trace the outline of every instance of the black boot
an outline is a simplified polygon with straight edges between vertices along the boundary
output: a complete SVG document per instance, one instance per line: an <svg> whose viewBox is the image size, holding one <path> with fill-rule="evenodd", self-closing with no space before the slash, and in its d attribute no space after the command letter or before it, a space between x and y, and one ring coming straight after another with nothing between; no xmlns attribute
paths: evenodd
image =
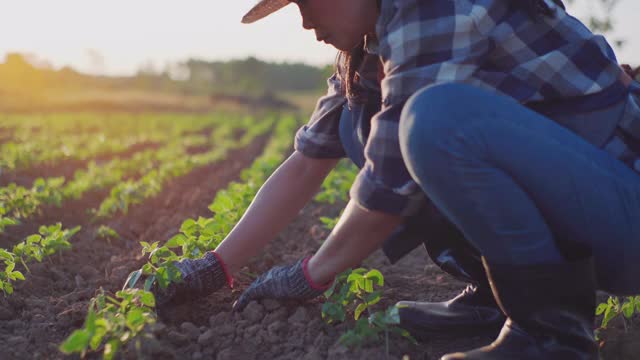
<svg viewBox="0 0 640 360"><path fill-rule="evenodd" d="M432 205L422 209L419 217L410 218L404 231L385 243L389 245L384 251L392 262L405 254L403 250L412 249L416 238L421 239L432 261L445 272L464 282L471 283L463 292L451 300L443 302L427 302L401 301L397 303L400 319L400 326L406 329L418 340L426 340L434 336L467 334L484 332L491 336L496 334L506 319L493 297L479 253L468 243L460 230ZM401 251L392 251L393 247Z"/></svg>
<svg viewBox="0 0 640 360"><path fill-rule="evenodd" d="M494 294L500 306L509 317L505 323L499 336L492 344L469 352L445 355L442 360L471 359L476 360L493 359L491 360L510 359L532 360L537 359L590 360L599 358L593 334L593 327L595 308L595 278L592 257L562 264L521 266L490 264L484 261Z"/></svg>
<svg viewBox="0 0 640 360"><path fill-rule="evenodd" d="M486 333L490 335L496 334L505 320L505 317L495 302L489 289L470 284L463 292L451 300L443 302L421 302L401 301L396 304L400 318L400 326L408 331L415 338L421 341L425 341L436 336L455 336L466 334Z"/></svg>

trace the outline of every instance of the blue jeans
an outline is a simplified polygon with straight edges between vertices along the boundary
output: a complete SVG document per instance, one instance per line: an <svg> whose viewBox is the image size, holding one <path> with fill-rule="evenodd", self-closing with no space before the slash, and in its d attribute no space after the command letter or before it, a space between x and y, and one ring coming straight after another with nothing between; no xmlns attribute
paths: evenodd
<svg viewBox="0 0 640 360"><path fill-rule="evenodd" d="M620 161L567 128L544 116L530 110L510 98L498 95L467 85L448 84L426 88L416 93L406 104L401 117L399 137L404 161L413 178L442 213L463 232L466 239L491 262L517 265L563 262L576 246L588 249L594 256L599 288L617 294L640 294L640 175ZM579 116L602 117L619 115L622 104L605 110Z"/></svg>

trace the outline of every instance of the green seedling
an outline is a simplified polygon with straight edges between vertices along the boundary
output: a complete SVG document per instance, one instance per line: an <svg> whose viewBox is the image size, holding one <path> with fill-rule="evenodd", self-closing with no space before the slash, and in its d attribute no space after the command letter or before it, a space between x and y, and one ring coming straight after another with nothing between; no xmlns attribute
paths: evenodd
<svg viewBox="0 0 640 360"><path fill-rule="evenodd" d="M346 346L361 346L370 341L379 341L379 333L384 333L388 351L388 339L389 333L397 333L416 343L407 331L398 327L399 321L398 310L394 305L383 311L374 312L373 308L381 299L384 276L376 269L369 270L362 268L349 270L337 276L332 287L325 292L326 301L322 307L322 317L328 324L345 321L348 313L353 312L355 327L342 335L339 341ZM369 316L361 317L366 312Z"/></svg>
<svg viewBox="0 0 640 360"><path fill-rule="evenodd" d="M34 260L41 262L44 258L71 248L71 244L68 240L75 234L80 231L81 227L77 226L71 229L62 229L61 222L55 225L47 226L41 226L39 229L39 234L35 234L27 237L24 241L14 246L13 251L14 255L19 258L22 265L30 272L27 263Z"/></svg>
<svg viewBox="0 0 640 360"><path fill-rule="evenodd" d="M18 225L19 224L19 220L10 217L4 216L6 215L6 211L4 207L0 206L0 233L2 233L6 227Z"/></svg>
<svg viewBox="0 0 640 360"><path fill-rule="evenodd" d="M94 351L101 349L104 360L112 360L123 345L131 341L136 341L136 350L140 350L140 337L148 326L154 324L156 320L153 309L155 305L155 299L152 293L138 289L129 289L117 292L115 298L106 294L101 288L100 294L91 300L83 328L76 330L60 345L59 350L66 354L79 353L83 358L89 350ZM142 357L138 353L138 358Z"/></svg>
<svg viewBox="0 0 640 360"><path fill-rule="evenodd" d="M113 229L110 227L105 225L101 225L97 230L95 236L99 239L106 240L110 244L112 239L116 240L120 239L120 235Z"/></svg>
<svg viewBox="0 0 640 360"><path fill-rule="evenodd" d="M39 230L39 234L31 235L14 247L12 252L0 248L0 259L4 264L4 269L0 271L0 289L5 296L13 294L14 289L12 283L18 280L25 280L24 275L19 271L15 270L17 258L27 271L30 272L27 263L34 260L41 262L44 258L71 247L71 245L68 240L76 233L80 230L80 226L69 230L63 230L61 224L59 223L51 226L41 226Z"/></svg>
<svg viewBox="0 0 640 360"><path fill-rule="evenodd" d="M0 289L4 294L6 296L12 294L14 290L12 283L18 280L25 280L24 275L20 272L15 270L15 255L3 249L0 249L0 259L4 264L4 269L0 273Z"/></svg>
<svg viewBox="0 0 640 360"><path fill-rule="evenodd" d="M17 224L17 220L22 219L26 219L39 211L42 204L59 206L61 205L62 197L61 189L65 179L61 177L59 178L52 178L47 180L40 178L34 181L33 186L29 189L17 185L13 183L0 189L0 232L4 227Z"/></svg>
<svg viewBox="0 0 640 360"><path fill-rule="evenodd" d="M640 296L632 296L626 297L622 302L619 297L610 296L606 303L602 303L597 306L596 311L597 316L603 316L600 328L597 330L601 331L607 328L608 324L615 318L621 318L626 332L631 325L630 321L634 314L640 314Z"/></svg>
<svg viewBox="0 0 640 360"><path fill-rule="evenodd" d="M344 321L346 317L346 310L355 305L354 314L355 320L358 320L363 312L380 301L381 297L381 291L374 288L374 284L378 287L382 287L384 283L384 279L381 273L376 269L368 271L362 267L354 270L349 270L337 276L332 287L325 292L325 296L328 301L323 305L322 312L323 318L329 323L336 321Z"/></svg>

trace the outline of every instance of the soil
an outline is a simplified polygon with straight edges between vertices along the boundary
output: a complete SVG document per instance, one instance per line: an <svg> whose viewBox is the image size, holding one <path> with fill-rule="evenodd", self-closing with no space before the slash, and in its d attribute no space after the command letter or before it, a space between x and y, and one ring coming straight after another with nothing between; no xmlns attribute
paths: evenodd
<svg viewBox="0 0 640 360"><path fill-rule="evenodd" d="M46 209L43 216L23 225L24 229L35 230L38 224L64 219L65 226L82 225L84 229L72 239L73 249L40 264L32 265L26 281L18 283L14 295L0 299L0 359L53 359L68 358L58 351L58 345L74 330L82 326L89 300L100 286L109 291L119 290L129 272L140 267L146 260L140 256L139 241L164 241L175 234L184 219L210 215L208 207L218 190L225 188L228 182L237 179L241 169L247 167L263 148L267 137L262 137L245 149L236 151L223 162L198 169L166 186L160 195L138 206L134 206L127 215L120 215L101 223L91 223L83 210L96 206L99 197L88 195L80 201L64 205L63 212L55 208ZM353 324L326 325L321 318L321 299L303 303L267 300L251 303L242 313L231 313L231 305L252 281L251 274L260 274L275 265L291 263L316 250L329 232L319 222L320 216L337 216L343 204L334 205L311 203L301 211L295 221L256 258L236 275L234 290L222 289L198 301L178 306L161 318L152 330L156 340L144 340L140 354L145 358L162 359L387 359L436 359L446 353L474 348L491 342L496 334L480 336L439 337L417 345L397 336L391 336L388 352L384 342L370 344L361 348L349 349L339 344L337 339ZM364 262L362 266L379 269L385 275L385 291L380 309L401 300L446 300L458 294L466 285L441 272L429 259L421 246L392 266L379 250ZM603 359L630 359L638 357L639 335L633 332L610 336L603 350ZM109 225L121 235L122 239L109 242L94 239L94 231L101 224ZM139 358L134 349L128 348L118 356L125 359ZM98 358L98 354L89 354L88 358Z"/></svg>

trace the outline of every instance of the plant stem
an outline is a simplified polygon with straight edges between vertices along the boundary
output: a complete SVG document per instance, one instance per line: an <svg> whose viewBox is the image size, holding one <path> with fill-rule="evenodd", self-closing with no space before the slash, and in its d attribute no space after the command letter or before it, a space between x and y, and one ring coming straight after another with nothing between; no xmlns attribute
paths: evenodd
<svg viewBox="0 0 640 360"><path fill-rule="evenodd" d="M31 273L29 268L26 264L26 263L22 257L20 257L20 260L22 264L25 268L30 275Z"/></svg>

